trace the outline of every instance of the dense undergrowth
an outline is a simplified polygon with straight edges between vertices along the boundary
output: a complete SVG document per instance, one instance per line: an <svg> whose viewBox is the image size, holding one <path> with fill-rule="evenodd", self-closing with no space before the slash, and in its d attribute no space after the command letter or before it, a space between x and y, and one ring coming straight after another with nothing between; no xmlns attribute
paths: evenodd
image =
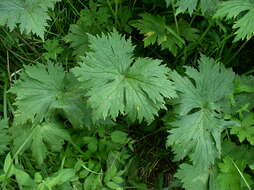
<svg viewBox="0 0 254 190"><path fill-rule="evenodd" d="M0 127L0 185L2 190L111 190L132 189L145 190L149 189L164 190L250 190L254 188L254 89L253 66L254 0L248 0L119 0L0 0L0 7Z"/></svg>

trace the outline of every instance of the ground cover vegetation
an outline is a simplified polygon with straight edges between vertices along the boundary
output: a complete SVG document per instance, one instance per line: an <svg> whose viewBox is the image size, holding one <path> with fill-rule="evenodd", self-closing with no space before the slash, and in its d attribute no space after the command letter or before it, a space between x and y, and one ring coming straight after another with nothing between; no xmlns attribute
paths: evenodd
<svg viewBox="0 0 254 190"><path fill-rule="evenodd" d="M123 190L127 189L148 190L254 190L254 67L253 63L254 7L254 0L87 0L0 0L0 171L0 189L5 190Z"/></svg>

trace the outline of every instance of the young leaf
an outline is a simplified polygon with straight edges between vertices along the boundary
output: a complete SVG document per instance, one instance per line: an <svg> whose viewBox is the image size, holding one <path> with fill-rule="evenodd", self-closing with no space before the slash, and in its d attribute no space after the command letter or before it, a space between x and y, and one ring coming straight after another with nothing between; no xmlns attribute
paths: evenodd
<svg viewBox="0 0 254 190"><path fill-rule="evenodd" d="M119 114L126 114L133 120L137 119L141 121L144 119L151 123L160 108L166 109L164 98L171 98L177 96L171 82L168 80L167 75L169 71L165 66L161 65L161 61L147 58L140 58L134 59L133 54L134 46L132 45L130 40L126 40L121 35L116 32L114 32L107 35L103 34L102 36L90 36L90 48L92 51L87 54L80 66L73 69L73 72L81 82L84 89L88 91L87 95L89 96L88 102L93 109L95 119L105 118L110 115L114 120Z"/></svg>
<svg viewBox="0 0 254 190"><path fill-rule="evenodd" d="M161 45L162 49L169 49L169 50L172 54L176 56L177 53L179 48L182 48L185 42L177 33L174 29L166 24L165 19L159 16L155 16L150 14L141 14L142 19L135 21L132 25L138 29L145 37L143 40L144 42L144 47L146 47L152 44L158 43L158 45Z"/></svg>
<svg viewBox="0 0 254 190"><path fill-rule="evenodd" d="M212 60L202 55L199 64L199 71L193 68L189 67L186 68L186 73L192 80L185 77L181 77L177 72L172 72L172 78L175 83L176 88L180 93L180 103L178 112L181 118L171 124L177 127L170 131L171 135L169 135L167 143L168 146L173 146L173 149L176 154L176 159L179 160L189 155L194 165L199 165L200 167L207 168L214 163L216 158L220 157L221 149L220 134L224 127L229 124L223 120L219 119L220 115L215 112L220 112L221 108L219 102L222 99L233 92L233 86L234 74L231 70L223 68L223 65L216 63Z"/></svg>
<svg viewBox="0 0 254 190"><path fill-rule="evenodd" d="M43 48L48 52L44 53L43 52L43 56L48 60L50 59L57 60L57 56L64 50L61 46L60 48L59 41L56 39L52 39L54 40L47 40L43 46Z"/></svg>
<svg viewBox="0 0 254 190"><path fill-rule="evenodd" d="M16 126L12 128L12 132L14 140L14 148L17 150L22 144L24 142L28 139L28 142L24 148L25 150L27 149L31 149L32 153L38 164L42 164L45 158L46 158L48 146L49 146L52 151L56 151L59 152L62 148L62 146L64 142L64 140L69 141L70 141L70 137L68 132L59 124L55 123L43 123L45 124L38 125L33 128L27 124L27 125L20 127L21 126Z"/></svg>
<svg viewBox="0 0 254 190"><path fill-rule="evenodd" d="M16 81L14 86L9 91L17 95L15 104L18 108L15 114L15 118L17 123L24 123L29 120L33 122L41 122L45 118L51 117L56 109L62 109L68 118L74 126L80 126L86 123L85 114L88 112L84 103L81 96L85 93L79 88L79 83L72 74L65 73L62 67L50 63L46 65L38 64L34 66L23 66L25 67L24 71L20 74L20 79ZM77 114L79 116L77 119Z"/></svg>
<svg viewBox="0 0 254 190"><path fill-rule="evenodd" d="M224 18L224 16L227 20L231 19L235 19L236 20L233 26L233 29L236 29L236 33L235 31L236 36L234 40L234 42L241 40L247 39L248 41L254 34L254 2L251 0L232 0L230 1L223 2L220 4L220 8L219 8L214 16L214 18Z"/></svg>
<svg viewBox="0 0 254 190"><path fill-rule="evenodd" d="M6 120L0 120L0 155L7 151L8 150L8 146L11 140L11 138L9 134L8 127L8 121Z"/></svg>
<svg viewBox="0 0 254 190"><path fill-rule="evenodd" d="M48 10L53 8L55 3L61 0L32 0L34 1L28 0L1 0L0 3L0 24L2 25L6 25L12 30L17 26L19 26L20 30L25 33L30 33L30 32L37 35L41 38L44 39L44 34L46 26L48 25L47 22L50 18L47 12Z"/></svg>
<svg viewBox="0 0 254 190"><path fill-rule="evenodd" d="M240 122L240 126L235 126L231 127L230 133L238 136L240 142L242 142L246 139L251 145L254 145L254 115L253 113L249 113L248 115L244 117L244 119Z"/></svg>

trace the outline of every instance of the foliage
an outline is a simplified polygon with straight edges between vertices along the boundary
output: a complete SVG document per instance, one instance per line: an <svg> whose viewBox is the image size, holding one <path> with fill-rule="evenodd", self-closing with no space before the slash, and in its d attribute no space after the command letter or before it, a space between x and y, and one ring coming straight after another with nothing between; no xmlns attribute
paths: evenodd
<svg viewBox="0 0 254 190"><path fill-rule="evenodd" d="M233 29L237 29L236 33L235 31L236 36L234 40L235 41L243 40L246 39L248 40L253 36L254 32L253 24L254 10L254 4L252 0L245 1L241 0L234 0L232 1L222 2L220 7L215 15L215 18L221 18L226 17L227 20L232 19L236 19L236 21L233 26Z"/></svg>
<svg viewBox="0 0 254 190"><path fill-rule="evenodd" d="M176 5L177 7L176 14L183 13L187 11L188 11L189 14L192 15L193 11L197 9L202 9L200 10L204 13L209 10L212 9L213 9L214 6L216 6L217 0L176 0L176 3L174 2L175 0L165 0L167 4L168 5L172 3Z"/></svg>
<svg viewBox="0 0 254 190"><path fill-rule="evenodd" d="M38 64L35 66L25 66L25 71L21 74L20 78L10 90L10 92L17 94L16 102L17 110L16 114L16 123L25 123L26 121L39 122L43 121L43 119L50 118L54 113L58 109L62 109L69 120L74 124L84 124L82 119L85 109L81 107L83 103L84 106L84 101L81 96L84 92L78 88L79 84L75 79L72 74L65 73L62 67L58 65L52 63L48 63L47 65ZM79 114L81 118L75 118Z"/></svg>
<svg viewBox="0 0 254 190"><path fill-rule="evenodd" d="M45 28L48 25L47 22L50 18L47 12L49 8L53 8L55 3L59 1L60 0L45 0L47 1L41 0L32 1L30 0L3 0L0 4L0 22L1 26L6 24L12 31L19 23L19 27L21 31L22 32L27 33L27 34L31 32L37 35L44 40L44 36Z"/></svg>
<svg viewBox="0 0 254 190"><path fill-rule="evenodd" d="M90 36L91 50L83 60L79 67L74 68L73 72L81 82L81 86L88 91L87 95L89 96L88 103L93 109L95 119L104 119L108 116L110 116L115 120L119 114L128 115L133 120L137 119L141 121L144 119L149 122L153 120L159 109L166 108L165 105L164 97L171 98L176 96L172 83L166 78L169 71L165 66L162 66L160 60L154 60L147 58L138 58L134 59L133 55L134 47L131 43L130 39L126 40L122 36L115 32L99 37Z"/></svg>
<svg viewBox="0 0 254 190"><path fill-rule="evenodd" d="M87 1L61 0L1 0L0 5L0 169L0 190L122 190L134 189L143 190L152 189L187 190L254 190L254 137L254 76L252 44L253 40L253 0L140 0L91 0Z"/></svg>

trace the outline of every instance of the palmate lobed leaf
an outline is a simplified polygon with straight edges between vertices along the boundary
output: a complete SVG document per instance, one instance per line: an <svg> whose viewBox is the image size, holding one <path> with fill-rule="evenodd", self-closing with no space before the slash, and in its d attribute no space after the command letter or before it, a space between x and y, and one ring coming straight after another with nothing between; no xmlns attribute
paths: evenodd
<svg viewBox="0 0 254 190"><path fill-rule="evenodd" d="M190 170L190 167L197 168L201 168L207 171L210 176L208 169L215 163L215 159L220 157L221 153L221 133L224 128L233 123L221 119L220 113L222 110L220 103L221 100L233 93L233 82L235 76L231 69L225 69L223 65L219 64L205 56L201 55L199 62L199 71L191 67L186 67L186 73L189 78L180 76L177 72L173 72L171 75L173 81L180 95L179 100L179 109L175 111L179 114L179 119L171 123L171 125L176 127L169 131L170 133L167 142L167 146L172 146L176 156L176 160L180 160L188 156L189 156L194 166L187 166L181 169L179 175L178 175L184 183L186 188L192 190L193 184L191 175L186 175L184 174Z"/></svg>
<svg viewBox="0 0 254 190"><path fill-rule="evenodd" d="M50 18L47 12L49 8L53 8L55 3L61 0L1 0L0 3L0 24L3 25L7 25L12 31L15 27L19 26L20 30L25 33L30 33L30 32L37 35L41 38L44 39L44 34L46 26L48 25L47 22Z"/></svg>
<svg viewBox="0 0 254 190"><path fill-rule="evenodd" d="M80 67L76 67L72 71L78 78L81 82L84 89L88 91L87 95L89 96L88 102L93 109L95 119L105 118L110 115L114 120L120 114L126 114L133 120L137 120L141 121L144 119L150 123L160 108L165 109L165 103L164 98L171 98L176 96L176 94L172 83L167 76L169 69L161 64L161 61L148 58L137 58L135 59L133 55L134 47L129 39L125 40L126 39L115 31L107 35L103 34L100 36L90 36L90 51L80 64Z"/></svg>
<svg viewBox="0 0 254 190"><path fill-rule="evenodd" d="M85 106L85 102L82 98L84 91L79 89L79 84L75 77L71 73L66 73L62 67L53 63L49 63L46 65L39 64L31 66L24 66L24 71L20 75L20 79L16 81L14 85L9 91L17 95L15 103L14 103L17 107L15 114L15 121L22 124L28 121L36 122L40 123L45 119L51 118L57 110L62 110L67 118L75 127L79 127L83 125L88 124L88 120L86 116L89 115L89 109Z"/></svg>
<svg viewBox="0 0 254 190"><path fill-rule="evenodd" d="M234 42L241 40L247 39L248 41L254 34L254 1L252 0L232 0L230 1L222 2L219 8L214 16L214 18L226 18L227 20L231 19L235 19L236 20L233 26L233 29L236 29Z"/></svg>

